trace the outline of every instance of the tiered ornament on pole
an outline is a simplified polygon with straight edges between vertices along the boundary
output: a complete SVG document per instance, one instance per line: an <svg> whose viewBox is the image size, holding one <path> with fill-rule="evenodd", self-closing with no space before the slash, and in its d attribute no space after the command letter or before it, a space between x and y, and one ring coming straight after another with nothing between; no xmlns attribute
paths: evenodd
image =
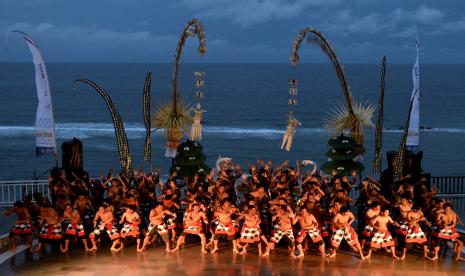
<svg viewBox="0 0 465 276"><path fill-rule="evenodd" d="M288 123L287 128L282 140L281 149L285 149L286 151L290 151L292 144L294 135L297 127L301 125L300 121L295 118L295 108L297 105L297 101L296 97L298 93L297 86L297 80L291 78L290 85L289 93L291 98L288 100L288 104L290 107L288 114Z"/></svg>
<svg viewBox="0 0 465 276"><path fill-rule="evenodd" d="M105 102L111 114L115 132L117 143L121 170L125 175L130 176L133 174L133 168L130 154L129 149L128 141L122 120L120 115L116 107L113 103L108 93L95 83L87 79L81 78L82 79L75 80L74 83L81 82L87 84L93 88L101 95Z"/></svg>
<svg viewBox="0 0 465 276"><path fill-rule="evenodd" d="M196 19L191 19L185 26L181 34L176 50L172 83L173 85L172 98L170 102L160 106L154 115L152 123L155 128L164 130L166 137L166 149L165 156L173 158L176 156L177 147L180 145L184 132L192 123L192 117L187 106L180 97L180 93L177 85L180 59L186 40L189 36L197 37L199 41L198 51L201 57L203 56L206 51L206 37L204 32L202 23Z"/></svg>
<svg viewBox="0 0 465 276"><path fill-rule="evenodd" d="M195 108L192 109L194 113L193 122L190 133L190 140L195 141L201 141L202 139L202 127L201 122L203 114L207 110L203 110L201 104L201 100L204 96L204 92L202 91L204 87L205 83L204 80L205 72L193 72L196 77L196 85L197 91L195 92L196 104Z"/></svg>
<svg viewBox="0 0 465 276"><path fill-rule="evenodd" d="M302 42L306 37L308 43L315 44L326 54L336 71L336 73L342 88L345 101L346 104L335 110L330 118L326 120L326 126L334 136L346 131L350 132L350 136L355 140L355 149L358 155L362 155L365 151L364 146L363 128L372 126L371 118L374 111L374 107L370 105L367 106L355 103L342 66L337 57L335 52L328 42L319 31L311 28L306 28L301 30L294 40L292 47L290 59L291 64L295 67L299 61L298 51Z"/></svg>

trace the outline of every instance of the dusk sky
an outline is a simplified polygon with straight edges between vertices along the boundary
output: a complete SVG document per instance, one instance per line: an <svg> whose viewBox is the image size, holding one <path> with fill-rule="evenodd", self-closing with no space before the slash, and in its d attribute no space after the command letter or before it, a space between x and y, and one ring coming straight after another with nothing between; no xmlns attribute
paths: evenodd
<svg viewBox="0 0 465 276"><path fill-rule="evenodd" d="M143 0L89 0L71 1L49 0L0 0L0 32L3 40L8 30L18 29L30 34L39 46L47 62L171 62L179 35L184 25L189 19L196 17L204 23L207 36L207 52L204 58L205 62L288 62L291 43L301 28L308 27L319 29L330 41L343 63L379 63L383 55L387 55L391 63L413 63L415 58L415 28L411 27L416 25L420 36L422 63L465 63L465 2L461 0L435 1L406 0L400 1L366 0L182 0L163 1ZM32 59L20 35L10 35L7 48L2 41L0 48L0 62L26 62ZM325 57L313 46L305 45L301 50L301 62L326 62ZM191 38L183 61L200 61L194 51L196 45Z"/></svg>

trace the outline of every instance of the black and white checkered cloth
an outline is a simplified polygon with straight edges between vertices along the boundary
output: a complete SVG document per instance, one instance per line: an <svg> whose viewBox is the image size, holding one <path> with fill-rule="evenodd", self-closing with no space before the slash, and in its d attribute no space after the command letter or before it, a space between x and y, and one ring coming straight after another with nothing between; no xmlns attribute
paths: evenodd
<svg viewBox="0 0 465 276"><path fill-rule="evenodd" d="M42 228L39 235L41 237L39 238L48 239L57 240L62 238L62 228L61 223L57 223L53 225L45 224Z"/></svg>
<svg viewBox="0 0 465 276"><path fill-rule="evenodd" d="M184 229L183 233L192 234L196 235L201 234L202 227L199 225L193 225L191 226L186 226Z"/></svg>
<svg viewBox="0 0 465 276"><path fill-rule="evenodd" d="M123 226L123 227L120 232L121 239L122 238L126 238L127 236L134 237L138 237L140 233L139 232L139 228L138 224L130 223L125 223Z"/></svg>
<svg viewBox="0 0 465 276"><path fill-rule="evenodd" d="M408 222L406 221L401 221L397 224L399 224L399 226L396 230L396 233L401 235L406 236L408 233L409 225L408 227Z"/></svg>
<svg viewBox="0 0 465 276"><path fill-rule="evenodd" d="M457 231L455 227L447 226L443 228L442 229L437 226L434 226L432 229L432 234L430 235L443 239L448 240L455 241L460 235Z"/></svg>
<svg viewBox="0 0 465 276"><path fill-rule="evenodd" d="M427 241L426 236L422 230L421 227L417 226L409 226L408 228L408 232L406 236L406 243L416 243L421 244L426 242Z"/></svg>
<svg viewBox="0 0 465 276"><path fill-rule="evenodd" d="M258 228L252 228L244 227L241 233L241 236L240 241L243 243L255 243L260 241L260 229Z"/></svg>
<svg viewBox="0 0 465 276"><path fill-rule="evenodd" d="M316 243L322 241L322 237L320 232L318 228L314 227L315 228L310 228L301 230L299 233L299 235L298 240L301 242L305 239L307 235L309 236L313 243Z"/></svg>
<svg viewBox="0 0 465 276"><path fill-rule="evenodd" d="M363 232L362 230L362 235L367 238L369 238L373 236L374 231L374 227L371 225L367 224L364 228Z"/></svg>
<svg viewBox="0 0 465 276"><path fill-rule="evenodd" d="M11 229L10 232L13 235L27 235L32 234L32 231L31 224L28 222L24 223L15 224Z"/></svg>
<svg viewBox="0 0 465 276"><path fill-rule="evenodd" d="M370 243L370 246L374 248L382 248L391 247L395 245L394 241L389 231L387 230L381 230L377 229L374 233Z"/></svg>
<svg viewBox="0 0 465 276"><path fill-rule="evenodd" d="M232 223L231 223L227 226L219 222L215 230L215 234L218 235L226 235L231 236L235 234L235 231Z"/></svg>
<svg viewBox="0 0 465 276"><path fill-rule="evenodd" d="M98 238L105 230L109 236L111 240L114 240L120 237L120 236L116 227L112 224L104 225L106 224L100 223L89 236L91 239Z"/></svg>
<svg viewBox="0 0 465 276"><path fill-rule="evenodd" d="M77 235L77 236L81 237L85 236L85 232L83 224L73 224L69 223L67 226L66 231L65 229L65 234L69 235L73 235L73 236Z"/></svg>
<svg viewBox="0 0 465 276"><path fill-rule="evenodd" d="M292 242L296 241L295 240L294 235L292 229L291 230L287 230L285 231L279 228L276 230L275 230L273 235L271 238L271 240L275 243L279 243L279 242L283 237L284 236L288 237L291 241Z"/></svg>
<svg viewBox="0 0 465 276"><path fill-rule="evenodd" d="M150 223L148 227L148 229L146 235L148 237L152 236L157 234L157 233L161 235L165 234L169 233L168 232L167 228L165 224L161 224L157 225Z"/></svg>
<svg viewBox="0 0 465 276"><path fill-rule="evenodd" d="M347 241L349 245L353 246L358 239L358 237L355 231L352 227L348 226L347 227L336 229L333 233L332 237L331 238L331 245L337 249L344 238Z"/></svg>

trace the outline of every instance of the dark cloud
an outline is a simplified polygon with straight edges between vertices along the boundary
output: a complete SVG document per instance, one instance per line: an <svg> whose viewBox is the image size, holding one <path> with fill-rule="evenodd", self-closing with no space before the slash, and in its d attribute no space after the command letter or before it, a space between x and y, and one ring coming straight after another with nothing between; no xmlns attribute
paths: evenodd
<svg viewBox="0 0 465 276"><path fill-rule="evenodd" d="M182 0L178 1L84 0L74 2L54 0L0 0L0 32L3 36L10 29L20 29L30 34L41 47L48 61L98 62L171 62L180 31L187 20L195 16L201 19L206 27L208 50L205 60L212 62L287 62L292 40L301 28L312 27L319 29L330 39L343 62L378 62L381 55L388 54L391 62L410 62L415 50L414 38L418 29L422 44L423 62L465 63L465 54L461 47L465 42L465 20L462 0L454 0L443 2L428 0L395 1L367 0ZM31 58L26 53L21 40L11 37L7 51L2 48L0 52L0 62L11 61L27 61ZM325 62L325 58L310 48L302 52L302 61ZM187 61L197 61L198 57L194 50L189 46L183 59Z"/></svg>

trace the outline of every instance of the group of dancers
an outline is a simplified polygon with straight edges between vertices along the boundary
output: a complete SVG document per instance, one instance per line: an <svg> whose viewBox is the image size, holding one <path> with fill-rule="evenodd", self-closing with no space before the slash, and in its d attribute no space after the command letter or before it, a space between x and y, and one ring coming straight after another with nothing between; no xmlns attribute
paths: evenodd
<svg viewBox="0 0 465 276"><path fill-rule="evenodd" d="M116 252L131 244L135 244L135 251L142 252L157 244L164 244L167 254L180 250L187 240L194 243L200 238L200 252L213 253L230 247L219 247L220 242L232 243L233 254L247 254L248 250L256 248L259 255L265 257L279 244L285 248L293 258L302 258L310 250L324 258L334 258L341 244L345 240L344 246L355 251L362 260L372 257L373 250L388 255L395 259L405 259L408 248L413 247L416 251L420 250L425 258L435 261L439 259L439 250L452 247L455 261L463 261L461 254L463 244L455 226L461 222L450 203L436 197L437 191L429 188L425 179L417 179L407 176L387 189L372 178L367 178L358 183L355 171L351 176L325 175L315 170L306 170L305 162L297 162L291 165L287 161L278 166L259 160L253 164L249 164L247 173L243 173L240 166L228 161L208 174L198 174L191 178L180 178L174 170L164 184L160 179L160 171L146 173L141 169L130 176L108 174L98 179L89 180L86 175L67 174L63 172L49 177L49 186L52 197L51 202L41 194L26 195L11 208L5 210L4 215L16 214L17 218L10 232L11 250L15 249L17 236L27 241L30 251L42 251L47 243L64 253L69 251L71 243L82 243L86 251L95 251L109 240L111 244L110 250ZM36 248L32 248L33 236L37 236L39 241ZM359 193L357 200L348 195Z"/></svg>

